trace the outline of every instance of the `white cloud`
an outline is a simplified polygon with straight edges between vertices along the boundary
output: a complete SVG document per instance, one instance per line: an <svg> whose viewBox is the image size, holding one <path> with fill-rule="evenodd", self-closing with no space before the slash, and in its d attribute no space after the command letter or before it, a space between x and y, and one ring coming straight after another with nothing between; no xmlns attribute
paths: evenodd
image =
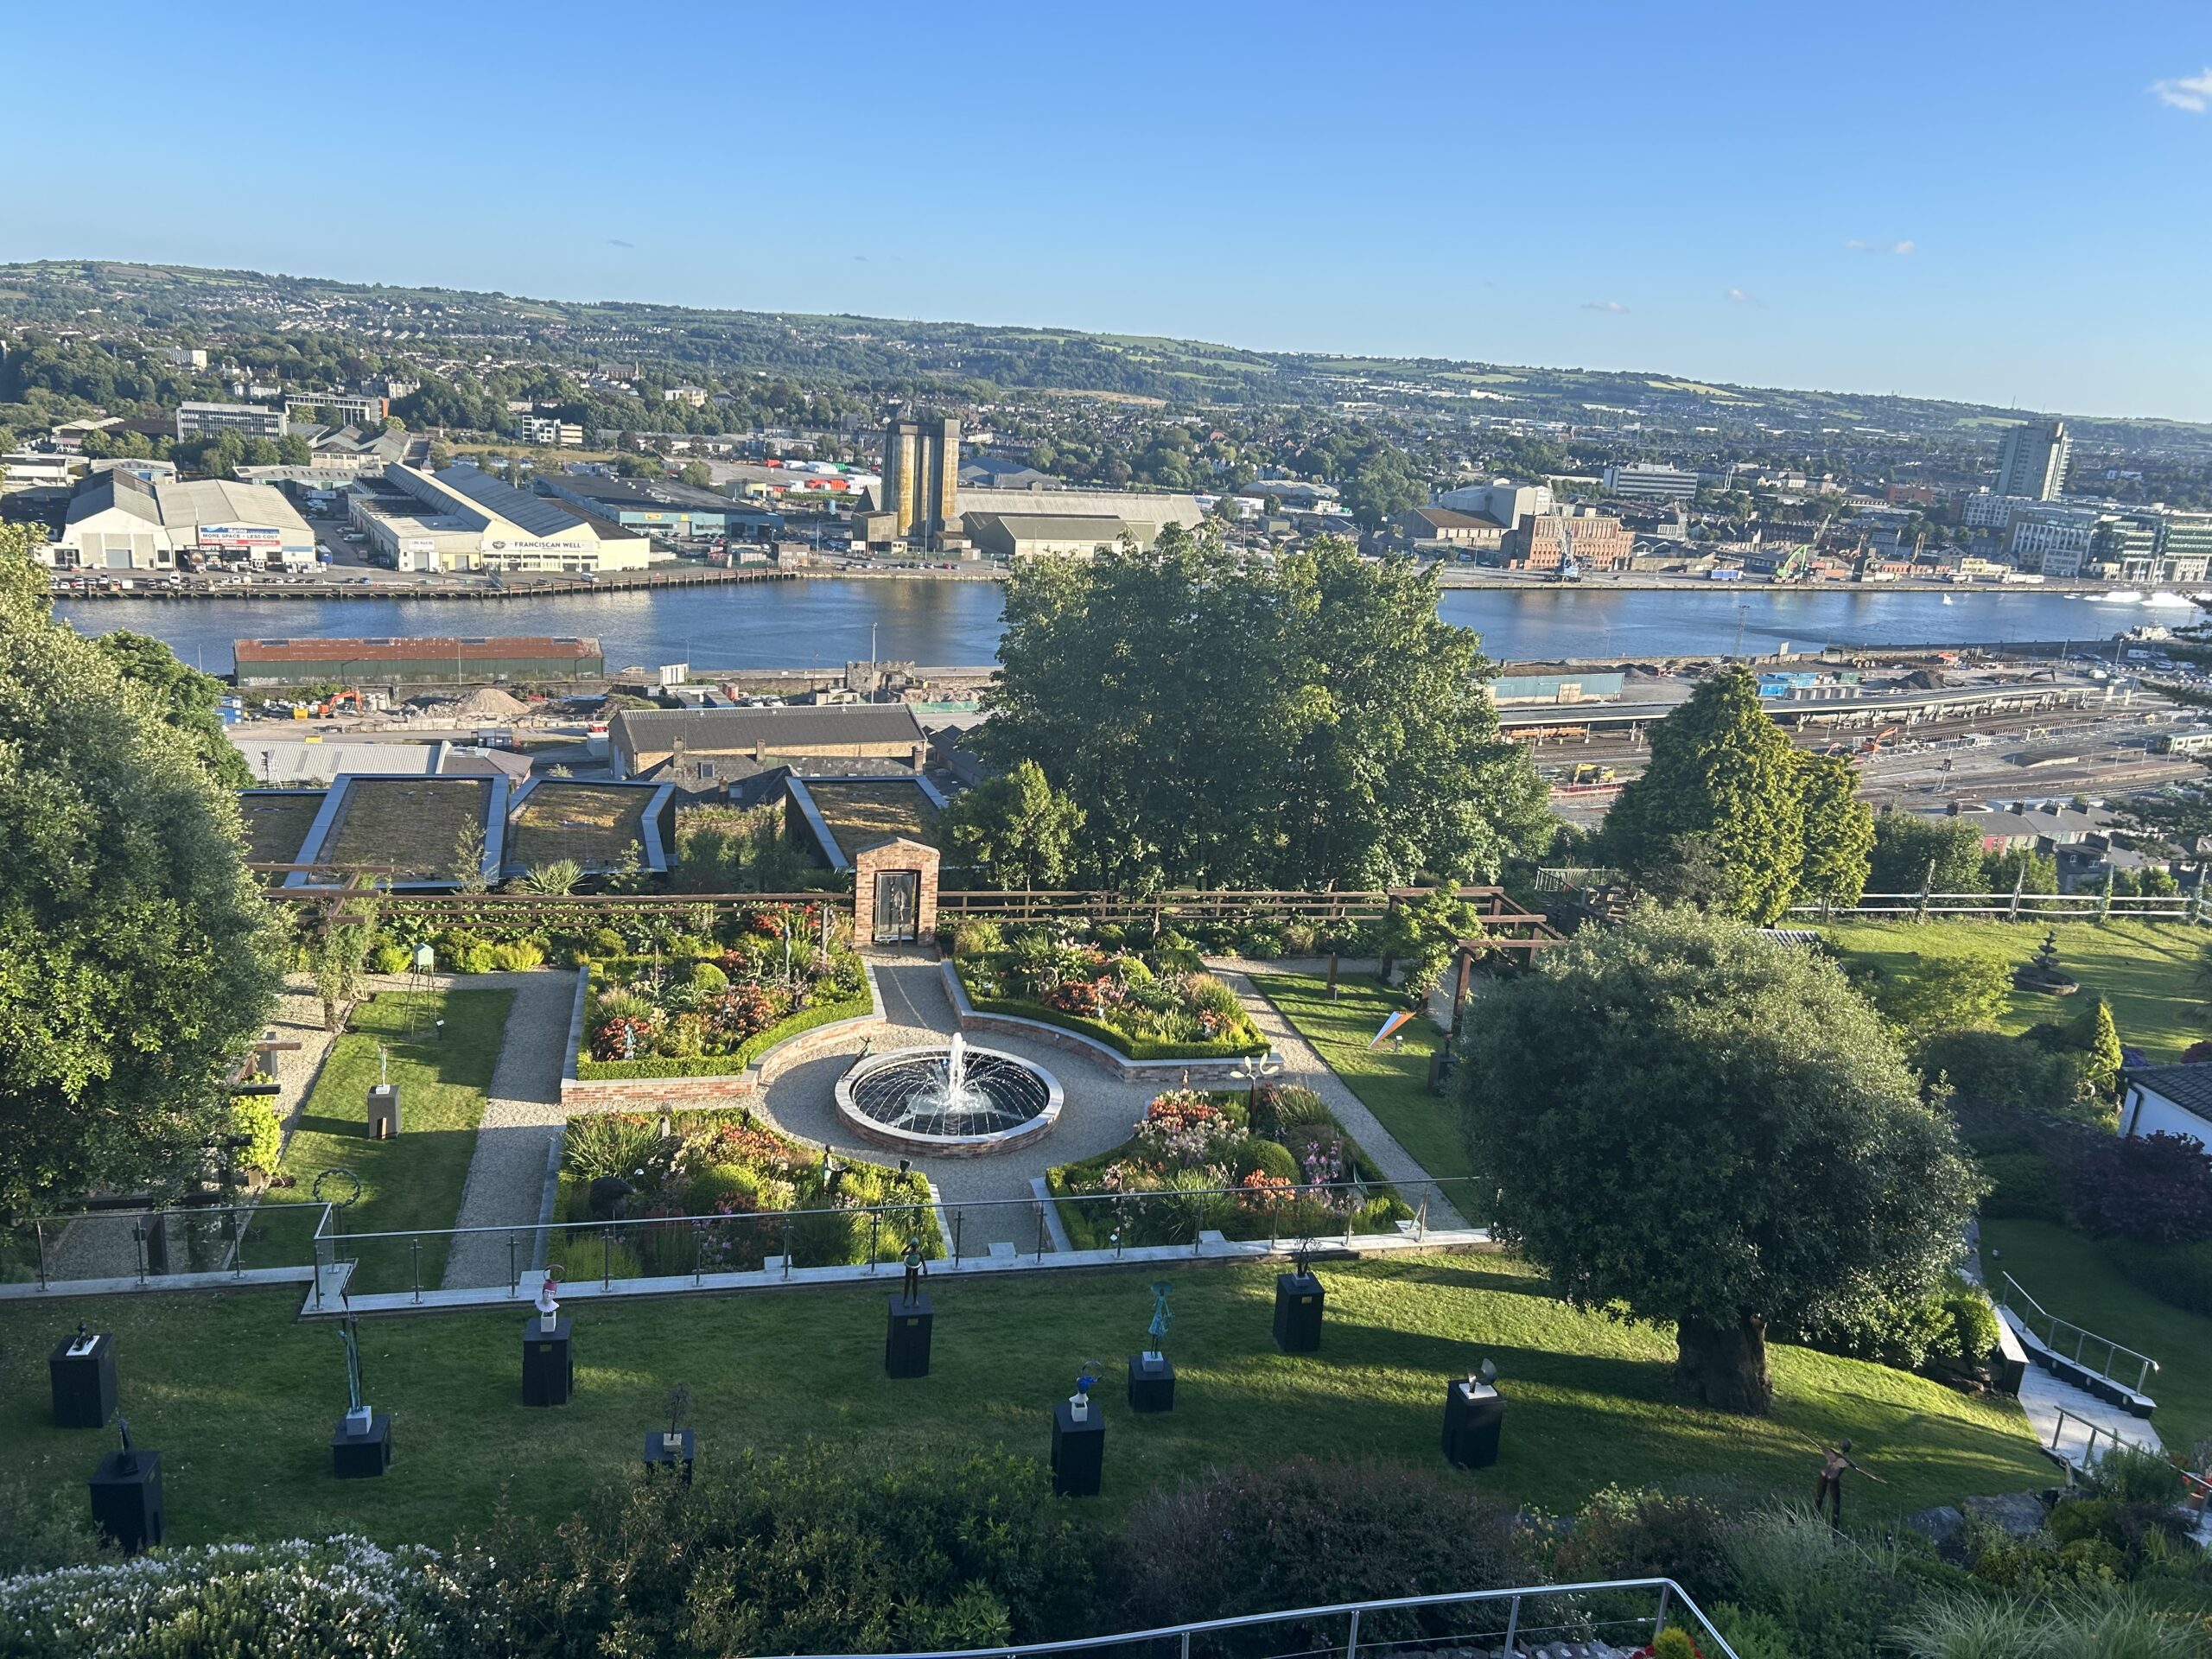
<svg viewBox="0 0 2212 1659"><path fill-rule="evenodd" d="M1726 291L1726 297L1732 302L1751 305L1756 307L1762 306L1764 302L1754 295L1739 288L1731 288Z"/></svg>
<svg viewBox="0 0 2212 1659"><path fill-rule="evenodd" d="M1910 256L1916 251L1916 244L1910 239L1890 242L1871 242L1856 238L1847 239L1844 246L1853 251L1878 255Z"/></svg>
<svg viewBox="0 0 2212 1659"><path fill-rule="evenodd" d="M1620 302L1608 300L1583 302L1581 308L1618 315L1627 315L1630 308Z"/></svg>
<svg viewBox="0 0 2212 1659"><path fill-rule="evenodd" d="M2159 101L2171 107L2195 113L2203 113L2212 107L2212 67L2208 67L2195 76L2155 80L2148 89Z"/></svg>

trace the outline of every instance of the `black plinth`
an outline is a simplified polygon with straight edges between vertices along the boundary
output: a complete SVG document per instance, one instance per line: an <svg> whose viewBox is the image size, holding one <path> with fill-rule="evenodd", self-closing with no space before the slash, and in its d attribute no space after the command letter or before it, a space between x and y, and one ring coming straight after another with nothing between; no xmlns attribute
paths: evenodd
<svg viewBox="0 0 2212 1659"><path fill-rule="evenodd" d="M1322 1316L1325 1293L1317 1276L1310 1273L1278 1274L1273 1331L1275 1344L1283 1353L1306 1353L1318 1351L1321 1344Z"/></svg>
<svg viewBox="0 0 2212 1659"><path fill-rule="evenodd" d="M1128 1401L1132 1410L1140 1413L1167 1412L1173 1408L1176 1376L1172 1363L1162 1355L1155 1359L1140 1355L1129 1357L1128 1363Z"/></svg>
<svg viewBox="0 0 2212 1659"><path fill-rule="evenodd" d="M340 1479L382 1477L390 1465L392 1457L391 1428L387 1413L372 1411L366 1428L357 1428L350 1418L340 1418L330 1442L334 1475Z"/></svg>
<svg viewBox="0 0 2212 1659"><path fill-rule="evenodd" d="M72 1351L76 1338L66 1340L53 1351L49 1361L53 1413L55 1427L88 1428L102 1427L114 1414L117 1404L114 1338L111 1333L92 1334L88 1349L81 1352Z"/></svg>
<svg viewBox="0 0 2212 1659"><path fill-rule="evenodd" d="M550 1407L566 1404L574 1391L574 1369L571 1347L572 1319L567 1315L558 1315L553 1331L546 1332L541 1318L534 1314L526 1320L523 1340L522 1400L525 1406Z"/></svg>
<svg viewBox="0 0 2212 1659"><path fill-rule="evenodd" d="M1447 1384L1443 1421L1442 1448L1446 1460L1464 1468L1488 1468L1497 1462L1504 1401L1494 1388L1469 1384L1464 1380Z"/></svg>
<svg viewBox="0 0 2212 1659"><path fill-rule="evenodd" d="M648 1473L653 1473L664 1466L677 1472L683 1484L688 1486L691 1482L696 1446L695 1431L688 1428L675 1432L677 1443L671 1446L665 1431L648 1432L644 1438L644 1462Z"/></svg>
<svg viewBox="0 0 2212 1659"><path fill-rule="evenodd" d="M894 1378L926 1377L930 1370L933 1313L930 1297L924 1292L909 1302L901 1292L889 1297L885 1363L887 1374Z"/></svg>
<svg viewBox="0 0 2212 1659"><path fill-rule="evenodd" d="M367 1097L366 1119L368 1137L372 1140L393 1139L399 1132L401 1126L401 1102L398 1084L381 1084L369 1088Z"/></svg>
<svg viewBox="0 0 2212 1659"><path fill-rule="evenodd" d="M159 1452L138 1450L107 1452L89 1480L91 1504L94 1523L127 1554L135 1554L163 1541L164 1517Z"/></svg>
<svg viewBox="0 0 2212 1659"><path fill-rule="evenodd" d="M1071 1403L1064 1398L1055 1405L1052 1452L1052 1484L1056 1496L1096 1496L1100 1490L1105 1427L1103 1409L1096 1399L1090 1405L1087 1422L1075 1422Z"/></svg>

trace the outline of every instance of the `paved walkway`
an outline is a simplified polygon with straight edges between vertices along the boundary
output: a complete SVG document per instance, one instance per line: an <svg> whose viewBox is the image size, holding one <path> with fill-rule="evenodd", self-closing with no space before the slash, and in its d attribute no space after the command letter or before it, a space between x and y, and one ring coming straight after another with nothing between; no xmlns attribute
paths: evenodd
<svg viewBox="0 0 2212 1659"><path fill-rule="evenodd" d="M515 993L454 1226L535 1229L540 1217L550 1150L567 1118L559 1095L575 983L574 970L543 969L528 972L438 978L439 988L511 989ZM449 1252L442 1283L448 1289L506 1284L509 1268L509 1250L503 1233L456 1236Z"/></svg>
<svg viewBox="0 0 2212 1659"><path fill-rule="evenodd" d="M1248 974L1221 958L1207 963L1238 995L1272 1046L1286 1063L1278 1081L1313 1089L1388 1180L1405 1189L1409 1198L1431 1181L1427 1172L1411 1157L1338 1075L1257 990ZM1429 1224L1442 1229L1462 1229L1468 1224L1436 1188L1431 1188Z"/></svg>
<svg viewBox="0 0 2212 1659"><path fill-rule="evenodd" d="M1039 1249L1039 1223L1030 1181L1049 1166L1089 1157L1126 1141L1158 1085L1122 1080L1078 1057L1015 1037L987 1033L979 1045L1014 1054L1046 1070L1061 1082L1066 1096L1061 1116L1046 1140L1012 1154L969 1158L917 1158L913 1164L936 1187L950 1219L959 1211L962 1254L982 1254L995 1242L1030 1253ZM946 1042L957 1026L934 950L878 949L867 953L882 998L887 1025L872 1030L868 1040L874 1052ZM855 1158L880 1162L896 1155L854 1137L836 1109L832 1089L859 1049L856 1040L847 1052L798 1064L776 1078L766 1091L763 1114L785 1133Z"/></svg>

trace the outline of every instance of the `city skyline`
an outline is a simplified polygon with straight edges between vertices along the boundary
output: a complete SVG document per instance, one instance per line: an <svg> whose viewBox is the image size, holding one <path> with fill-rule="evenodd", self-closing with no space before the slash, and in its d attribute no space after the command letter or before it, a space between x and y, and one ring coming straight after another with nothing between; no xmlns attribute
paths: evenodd
<svg viewBox="0 0 2212 1659"><path fill-rule="evenodd" d="M745 66L742 97L642 92L626 119L595 71L588 118L543 100L609 31L599 15L553 5L522 32L487 15L397 14L421 49L386 65L365 107L346 81L359 43L335 21L118 10L139 48L108 61L100 120L71 134L73 174L138 178L168 140L179 89L226 84L242 112L264 96L300 117L297 141L255 148L251 172L181 167L160 191L58 190L34 168L0 180L0 257L123 257L573 298L1030 325L1212 340L1240 346L1647 371L1746 385L1901 393L2073 414L2212 419L2212 347L2191 276L2212 249L2206 202L2212 127L2212 21L2179 5L2142 8L2128 31L2068 32L2064 53L2046 50L2034 6L1967 16L1872 7L1839 39L1821 18L1708 5L1689 24L1616 8L1567 41L1510 12L1400 6L1341 40L1323 12L1222 10L1199 39L1185 15L1130 8L1098 35L1075 16L969 7L944 31L890 8L852 12L839 35L787 38L699 8L653 7L620 33L640 77L660 53ZM864 68L897 61L901 82L944 88L942 191L881 188L913 111ZM452 101L452 86L528 87L548 132L574 125L553 163ZM378 165L334 193L332 138L308 137L319 98L360 129L346 154ZM63 23L36 15L17 25L26 61L68 58ZM19 104L0 123L21 154L54 140L52 112ZM400 192L410 232L360 205Z"/></svg>

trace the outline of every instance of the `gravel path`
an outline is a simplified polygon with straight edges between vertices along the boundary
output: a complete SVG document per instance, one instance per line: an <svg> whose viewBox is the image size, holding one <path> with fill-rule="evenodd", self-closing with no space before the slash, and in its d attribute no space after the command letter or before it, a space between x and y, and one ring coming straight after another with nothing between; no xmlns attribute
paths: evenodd
<svg viewBox="0 0 2212 1659"><path fill-rule="evenodd" d="M1408 1197L1431 1180L1427 1172L1406 1152L1359 1098L1259 992L1247 973L1225 959L1215 959L1206 964L1235 990L1274 1049L1286 1063L1279 1081L1308 1087L1319 1093L1342 1125L1389 1181L1408 1189ZM1468 1224L1437 1189L1430 1191L1428 1224L1440 1228L1460 1228Z"/></svg>
<svg viewBox="0 0 2212 1659"><path fill-rule="evenodd" d="M477 975L438 981L441 988L509 988L515 993L454 1226L534 1229L539 1220L550 1147L567 1119L560 1101L560 1084L575 984L574 971L546 969L521 973ZM457 1236L448 1254L443 1285L450 1288L505 1284L510 1257L504 1233Z"/></svg>
<svg viewBox="0 0 2212 1659"><path fill-rule="evenodd" d="M1038 1221L1029 1182L1052 1166L1079 1160L1122 1144L1141 1117L1157 1085L1122 1081L1081 1058L1022 1039L991 1033L982 1038L982 1046L1015 1054L1044 1068L1061 1082L1066 1096L1061 1116L1046 1139L1020 1151L999 1156L916 1159L915 1166L935 1185L949 1214L960 1211L962 1254L984 1254L991 1243L1007 1243L1025 1252L1038 1249ZM868 1040L874 1052L946 1042L957 1025L934 951L877 950L868 953L882 997L887 1026L873 1029ZM881 1161L893 1155L850 1135L834 1107L833 1085L861 1046L856 1038L846 1052L798 1065L775 1079L767 1090L763 1113L786 1133L864 1160Z"/></svg>

